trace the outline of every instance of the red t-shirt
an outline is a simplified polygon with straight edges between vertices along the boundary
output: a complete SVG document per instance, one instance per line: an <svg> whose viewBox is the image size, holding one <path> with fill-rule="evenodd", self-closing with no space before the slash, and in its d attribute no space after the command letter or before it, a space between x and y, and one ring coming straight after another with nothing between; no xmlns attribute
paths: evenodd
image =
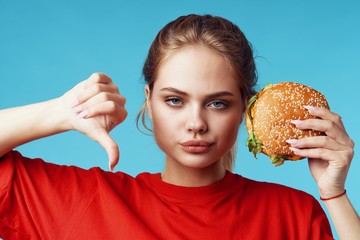
<svg viewBox="0 0 360 240"><path fill-rule="evenodd" d="M253 181L238 175L228 172L222 180L209 186L199 187L181 187L162 182L159 174L143 173L134 178L122 172L113 173L94 168L87 170L76 167L61 166L44 162L39 159L28 159L13 151L0 158L0 236L4 239L104 239L108 240L115 239L240 239L262 240L267 239L307 239L333 239L327 218L318 202L311 196L303 192L277 184Z"/></svg>

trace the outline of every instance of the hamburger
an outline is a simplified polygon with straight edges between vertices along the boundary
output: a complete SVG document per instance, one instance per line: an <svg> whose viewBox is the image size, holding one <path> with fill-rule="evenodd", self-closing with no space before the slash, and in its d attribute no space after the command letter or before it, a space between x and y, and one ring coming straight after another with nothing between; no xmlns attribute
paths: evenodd
<svg viewBox="0 0 360 240"><path fill-rule="evenodd" d="M246 115L246 127L249 135L246 144L251 152L253 153L255 158L257 154L261 152L269 156L272 163L276 166L282 165L287 160L299 160L303 158L294 154L289 148L290 147L286 140L291 139L298 139L306 137L324 135L322 132L311 130L301 130L291 123L292 120L302 120L316 117L310 115L305 106L309 106L320 107L329 109L329 105L323 94L308 86L299 83L291 82L283 82L275 84L269 84L249 99Z"/></svg>

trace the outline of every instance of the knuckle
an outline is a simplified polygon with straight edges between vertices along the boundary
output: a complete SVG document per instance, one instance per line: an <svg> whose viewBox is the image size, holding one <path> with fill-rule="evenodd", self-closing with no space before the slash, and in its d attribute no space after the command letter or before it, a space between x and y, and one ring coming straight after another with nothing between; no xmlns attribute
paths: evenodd
<svg viewBox="0 0 360 240"><path fill-rule="evenodd" d="M341 168L348 168L350 165L354 155L354 153L353 149L350 148L345 150L342 152L344 153L339 156L339 160L337 162L337 166Z"/></svg>
<svg viewBox="0 0 360 240"><path fill-rule="evenodd" d="M119 110L113 115L114 119L114 123L115 121L116 125L124 121L126 118L128 114L129 113L125 110L127 109L121 108L119 109L121 110Z"/></svg>
<svg viewBox="0 0 360 240"><path fill-rule="evenodd" d="M338 167L341 168L345 168L345 169L349 167L350 163L349 159L344 157L345 158L341 159L340 160L338 163Z"/></svg>
<svg viewBox="0 0 360 240"><path fill-rule="evenodd" d="M351 139L350 138L349 143L350 147L353 148L355 147L355 142Z"/></svg>
<svg viewBox="0 0 360 240"><path fill-rule="evenodd" d="M116 110L116 103L112 101L108 101L107 104L109 109L112 111Z"/></svg>
<svg viewBox="0 0 360 240"><path fill-rule="evenodd" d="M323 116L325 113L324 108L318 107L314 107L312 110L313 113L318 116Z"/></svg>
<svg viewBox="0 0 360 240"><path fill-rule="evenodd" d="M322 149L317 149L317 154L321 160L322 159L325 157L325 151Z"/></svg>
<svg viewBox="0 0 360 240"><path fill-rule="evenodd" d="M351 160L353 158L354 154L354 149L352 148L351 147L348 151L348 159Z"/></svg>
<svg viewBox="0 0 360 240"><path fill-rule="evenodd" d="M125 105L127 100L126 99L126 98L122 96L121 99L121 100L123 104L124 105Z"/></svg>
<svg viewBox="0 0 360 240"><path fill-rule="evenodd" d="M333 121L328 120L324 120L326 121L326 124L324 124L324 128L325 132L334 128L336 125Z"/></svg>
<svg viewBox="0 0 360 240"><path fill-rule="evenodd" d="M337 123L340 123L342 120L341 116L339 114L335 113L334 114L333 121Z"/></svg>
<svg viewBox="0 0 360 240"><path fill-rule="evenodd" d="M330 137L326 136L322 136L318 138L320 139L319 140L320 146L324 147L322 146L326 146L330 143L331 139Z"/></svg>
<svg viewBox="0 0 360 240"><path fill-rule="evenodd" d="M95 80L95 82L98 82L101 78L101 73L97 72L96 72L92 74L91 77L91 78Z"/></svg>
<svg viewBox="0 0 360 240"><path fill-rule="evenodd" d="M102 88L101 85L97 84L93 86L93 90L94 94L98 94L102 92Z"/></svg>
<svg viewBox="0 0 360 240"><path fill-rule="evenodd" d="M120 93L120 91L118 87L114 84L113 84L112 88L113 86L113 91L117 93Z"/></svg>
<svg viewBox="0 0 360 240"><path fill-rule="evenodd" d="M128 113L126 109L123 109L123 114L121 115L121 119L119 120L123 121L128 115Z"/></svg>
<svg viewBox="0 0 360 240"><path fill-rule="evenodd" d="M327 109L320 107L315 107L312 111L313 115L321 119L324 119L327 113Z"/></svg>
<svg viewBox="0 0 360 240"><path fill-rule="evenodd" d="M105 102L110 100L109 94L105 92L100 92L99 95L100 99Z"/></svg>

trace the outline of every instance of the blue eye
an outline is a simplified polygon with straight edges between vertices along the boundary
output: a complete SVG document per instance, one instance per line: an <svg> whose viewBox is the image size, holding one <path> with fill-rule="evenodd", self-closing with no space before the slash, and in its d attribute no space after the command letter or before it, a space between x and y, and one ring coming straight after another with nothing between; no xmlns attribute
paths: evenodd
<svg viewBox="0 0 360 240"><path fill-rule="evenodd" d="M166 103L170 105L171 106L180 106L182 103L181 99L180 99L176 97L170 97L166 99Z"/></svg>
<svg viewBox="0 0 360 240"><path fill-rule="evenodd" d="M213 101L209 103L208 106L214 109L223 109L227 107L227 104L222 101Z"/></svg>

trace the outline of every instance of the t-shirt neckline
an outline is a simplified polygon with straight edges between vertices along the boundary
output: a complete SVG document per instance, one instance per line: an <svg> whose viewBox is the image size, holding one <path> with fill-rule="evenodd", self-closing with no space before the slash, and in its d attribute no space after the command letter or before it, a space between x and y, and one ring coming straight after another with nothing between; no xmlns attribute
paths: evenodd
<svg viewBox="0 0 360 240"><path fill-rule="evenodd" d="M147 174L147 181L151 189L159 195L171 201L193 203L203 203L211 201L217 198L221 195L226 194L230 194L234 191L239 191L242 186L239 180L243 178L241 177L228 171L227 170L225 176L220 180L212 184L206 186L194 187L187 187L170 184L162 181L160 173L152 174Z"/></svg>

